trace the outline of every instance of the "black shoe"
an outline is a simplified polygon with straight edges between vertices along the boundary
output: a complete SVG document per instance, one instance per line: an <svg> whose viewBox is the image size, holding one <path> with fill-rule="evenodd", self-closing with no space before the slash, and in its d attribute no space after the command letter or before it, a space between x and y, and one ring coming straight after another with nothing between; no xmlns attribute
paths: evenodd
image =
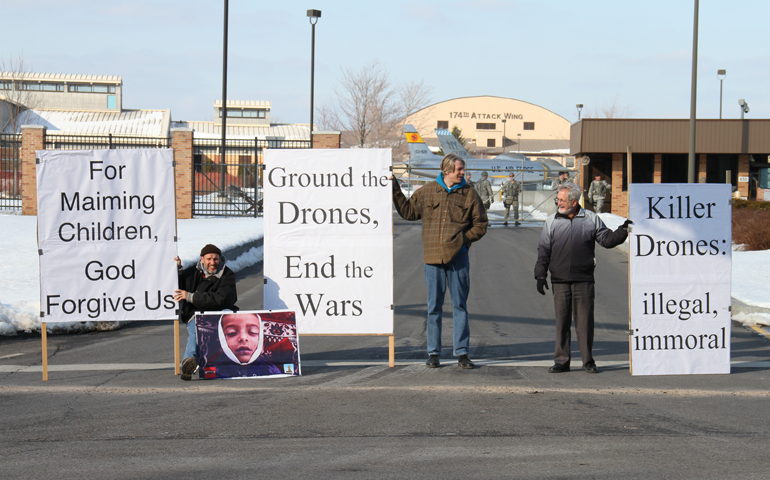
<svg viewBox="0 0 770 480"><path fill-rule="evenodd" d="M194 372L198 369L198 365L196 359L193 357L186 357L182 363L181 372L181 380L190 381Z"/></svg>
<svg viewBox="0 0 770 480"><path fill-rule="evenodd" d="M427 359L426 366L429 368L438 368L440 365L439 355L430 355L428 361Z"/></svg>
<svg viewBox="0 0 770 480"><path fill-rule="evenodd" d="M458 360L458 364L461 368L466 369L471 369L475 368L475 366L468 357L467 355L461 355Z"/></svg>
<svg viewBox="0 0 770 480"><path fill-rule="evenodd" d="M508 224L508 222L506 221L502 224L505 226L509 225Z"/></svg>
<svg viewBox="0 0 770 480"><path fill-rule="evenodd" d="M556 363L551 367L549 369L549 373L561 373L570 371L570 366L566 364L560 364Z"/></svg>
<svg viewBox="0 0 770 480"><path fill-rule="evenodd" d="M588 364L584 366L585 371L588 373L599 373L598 369L595 364L591 363L593 364Z"/></svg>
<svg viewBox="0 0 770 480"><path fill-rule="evenodd" d="M516 226L520 226L521 224L521 223L517 221L513 224Z"/></svg>

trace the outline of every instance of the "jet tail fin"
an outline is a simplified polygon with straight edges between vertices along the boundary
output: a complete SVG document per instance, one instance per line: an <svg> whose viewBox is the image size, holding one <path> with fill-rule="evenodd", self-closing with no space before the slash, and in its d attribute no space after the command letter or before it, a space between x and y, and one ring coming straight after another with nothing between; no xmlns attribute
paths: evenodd
<svg viewBox="0 0 770 480"><path fill-rule="evenodd" d="M421 136L413 126L409 124L405 124L403 128L410 154L410 161L435 160L437 156L431 152L424 141Z"/></svg>
<svg viewBox="0 0 770 480"><path fill-rule="evenodd" d="M438 138L442 148L445 153L454 153L458 155L467 162L474 159L472 156L450 131L446 129L435 129Z"/></svg>

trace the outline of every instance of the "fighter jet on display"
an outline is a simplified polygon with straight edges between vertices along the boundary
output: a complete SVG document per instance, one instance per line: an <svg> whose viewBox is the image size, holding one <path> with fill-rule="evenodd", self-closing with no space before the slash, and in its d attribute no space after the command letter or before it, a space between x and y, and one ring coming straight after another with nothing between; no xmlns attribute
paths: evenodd
<svg viewBox="0 0 770 480"><path fill-rule="evenodd" d="M506 182L511 171L515 172L516 180L526 184L541 183L545 180L548 168L543 164L529 160L525 155L512 152L504 153L491 159L478 159L473 157L447 129L434 129L437 135L442 148L445 153L451 152L457 154L466 161L466 168L488 170L490 181L494 184L501 184Z"/></svg>
<svg viewBox="0 0 770 480"><path fill-rule="evenodd" d="M545 170L543 165L528 160L521 154L521 158L504 156L517 154L505 154L492 159L478 159L471 156L448 130L435 130L439 132L447 132L454 141L454 144L445 144L445 140L439 138L445 153L454 152L461 156L466 162L466 169L470 169L478 181L481 170L488 170L490 182L494 185L504 184L508 179L509 172L513 171L520 182L522 178L525 183L542 182L545 177ZM432 153L420 135L412 125L406 124L404 130L411 157L406 163L412 174L433 179L438 175L442 157Z"/></svg>

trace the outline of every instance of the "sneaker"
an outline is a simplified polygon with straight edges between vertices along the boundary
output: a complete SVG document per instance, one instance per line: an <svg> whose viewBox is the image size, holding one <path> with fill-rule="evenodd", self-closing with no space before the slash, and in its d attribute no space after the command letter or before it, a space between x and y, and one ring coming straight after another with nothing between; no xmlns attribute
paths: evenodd
<svg viewBox="0 0 770 480"><path fill-rule="evenodd" d="M430 355L428 361L427 359L426 366L429 368L436 368L440 366L440 362L439 357L438 355Z"/></svg>
<svg viewBox="0 0 770 480"><path fill-rule="evenodd" d="M191 380L193 374L197 371L198 367L197 360L193 357L188 357L183 360L181 368L181 380L187 381Z"/></svg>
<svg viewBox="0 0 770 480"><path fill-rule="evenodd" d="M594 363L592 363L584 366L584 370L588 373L599 373L598 369Z"/></svg>
<svg viewBox="0 0 770 480"><path fill-rule="evenodd" d="M461 355L458 360L458 364L461 368L466 369L471 369L475 368L475 366L468 357L467 355Z"/></svg>
<svg viewBox="0 0 770 480"><path fill-rule="evenodd" d="M560 364L556 363L551 367L549 369L549 373L561 373L570 371L570 366L566 364Z"/></svg>

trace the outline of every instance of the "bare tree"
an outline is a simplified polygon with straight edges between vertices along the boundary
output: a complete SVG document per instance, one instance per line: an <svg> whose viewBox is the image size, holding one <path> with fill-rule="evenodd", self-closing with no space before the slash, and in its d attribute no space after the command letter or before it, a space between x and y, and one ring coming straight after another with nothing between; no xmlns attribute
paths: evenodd
<svg viewBox="0 0 770 480"><path fill-rule="evenodd" d="M39 97L34 91L23 89L23 80L28 70L23 58L20 56L15 58L11 57L7 62L0 57L0 103L0 132L14 133L18 131L25 111L36 108L40 101Z"/></svg>
<svg viewBox="0 0 770 480"><path fill-rule="evenodd" d="M418 110L427 102L430 90L421 81L394 86L385 68L376 60L357 71L343 69L339 87L334 89L334 98L332 103L323 105L318 112L319 123L323 128L350 132L354 144L360 147L386 147L397 148L403 141L400 130L406 117Z"/></svg>
<svg viewBox="0 0 770 480"><path fill-rule="evenodd" d="M632 115L633 111L630 106L626 105L620 104L618 100L618 95L615 95L612 99L600 107L589 110L584 116L584 118L628 118Z"/></svg>

